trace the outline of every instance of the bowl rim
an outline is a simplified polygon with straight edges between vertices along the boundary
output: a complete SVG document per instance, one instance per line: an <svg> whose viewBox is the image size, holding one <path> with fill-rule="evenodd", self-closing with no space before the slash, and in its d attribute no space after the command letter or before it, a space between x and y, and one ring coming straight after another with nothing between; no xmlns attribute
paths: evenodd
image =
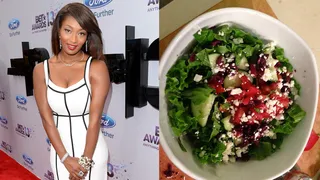
<svg viewBox="0 0 320 180"><path fill-rule="evenodd" d="M158 77L160 81L162 76L164 76L163 73L164 65L169 61L168 57L172 52L177 43L182 39L191 28L199 27L198 24L204 20L220 14L241 12L242 13L254 14L274 23L278 26L281 26L297 38L298 41L306 48L307 52L311 55L311 59L314 71L316 75L315 79L316 83L316 88L315 92L317 97L319 93L319 76L316 62L316 58L314 54L309 46L304 39L299 36L299 35L286 25L279 20L269 15L259 11L247 8L237 7L227 7L207 12L195 18L191 21L185 24L185 25L175 36L171 41L164 51L160 59ZM174 165L189 176L199 180L204 178L199 174L195 173L184 165L173 153L173 152L169 146L163 135L164 135L161 127L161 123L159 121L159 126L160 144L167 156ZM281 173L275 174L269 178L276 178L280 176L284 173L290 170L296 163L301 156L304 151L302 147L297 157L294 161L295 163L289 167L283 170ZM318 97L315 101L315 106L311 115L312 120L311 123L311 127L308 131L308 138L310 136L315 120L317 109L318 101ZM309 140L308 139L304 142L304 148ZM162 110L160 108L159 112ZM161 121L161 119L158 120Z"/></svg>

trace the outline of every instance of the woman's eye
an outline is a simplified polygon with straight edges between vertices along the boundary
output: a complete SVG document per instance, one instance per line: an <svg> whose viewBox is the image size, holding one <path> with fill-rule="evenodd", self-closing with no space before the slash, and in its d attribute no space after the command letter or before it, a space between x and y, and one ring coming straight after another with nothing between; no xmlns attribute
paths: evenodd
<svg viewBox="0 0 320 180"><path fill-rule="evenodd" d="M82 32L78 34L82 35L81 36L87 35L86 34Z"/></svg>
<svg viewBox="0 0 320 180"><path fill-rule="evenodd" d="M66 32L70 32L70 30L69 29L65 29Z"/></svg>

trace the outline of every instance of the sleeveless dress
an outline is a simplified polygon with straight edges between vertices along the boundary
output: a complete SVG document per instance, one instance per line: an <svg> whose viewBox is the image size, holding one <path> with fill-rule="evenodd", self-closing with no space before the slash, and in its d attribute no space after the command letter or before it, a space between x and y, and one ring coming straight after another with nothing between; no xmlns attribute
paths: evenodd
<svg viewBox="0 0 320 180"><path fill-rule="evenodd" d="M47 86L47 95L48 103L53 112L53 118L60 135L62 142L70 156L79 158L84 151L86 139L87 128L89 124L89 114L91 95L91 88L89 80L89 71L92 57L88 57L85 67L84 76L79 82L67 88L63 88L56 85L50 80L50 71L49 64L47 60L44 61L44 66L45 78ZM101 131L99 131L98 139L93 157L95 164L88 173L85 180L103 180L107 179L107 174L108 148ZM51 146L50 157L50 163L55 180L69 180L69 173L65 167L61 162L53 146Z"/></svg>

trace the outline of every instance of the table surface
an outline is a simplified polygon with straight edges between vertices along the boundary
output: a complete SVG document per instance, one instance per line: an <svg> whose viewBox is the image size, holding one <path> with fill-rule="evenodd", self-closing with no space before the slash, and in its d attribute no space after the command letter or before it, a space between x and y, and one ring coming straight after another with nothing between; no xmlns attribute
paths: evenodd
<svg viewBox="0 0 320 180"><path fill-rule="evenodd" d="M266 0L223 0L203 13L210 11L221 8L228 7L242 7L254 9L260 11L276 18L276 16L269 5ZM318 141L314 147L314 148L307 152L304 152L298 161L297 164L302 171L313 177L317 172L320 168L320 151L319 153L320 145L320 141ZM177 168L168 158L160 145L159 152L159 163L160 167L159 172L161 180L167 179L178 180L193 180L184 173ZM171 41L176 35L184 26L182 26L164 38L160 42L160 57L164 51ZM316 119L314 125L314 130L316 133L320 133L320 110L319 106L320 100L319 101L317 110Z"/></svg>

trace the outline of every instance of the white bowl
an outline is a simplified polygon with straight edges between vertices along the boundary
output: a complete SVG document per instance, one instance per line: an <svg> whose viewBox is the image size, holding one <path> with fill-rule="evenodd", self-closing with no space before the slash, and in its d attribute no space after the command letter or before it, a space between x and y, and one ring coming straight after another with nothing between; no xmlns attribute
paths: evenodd
<svg viewBox="0 0 320 180"><path fill-rule="evenodd" d="M160 143L170 160L181 170L196 180L208 179L230 180L234 179L241 180L256 180L273 179L285 173L293 167L302 153L306 144L314 122L316 112L318 91L319 86L316 59L309 47L295 32L276 19L260 12L253 10L241 8L226 8L212 11L198 17L184 27L172 41L165 51L161 58L159 71L160 85ZM219 165L214 168L207 166L199 166L199 164L192 154L189 146L187 146L187 152L182 151L171 129L167 114L167 107L165 95L166 75L168 71L178 58L185 50L187 45L194 40L193 34L203 27L211 27L225 22L229 22L237 24L251 31L260 37L264 39L274 40L280 46L284 48L285 54L290 60L296 70L295 77L300 83L302 87L302 91L301 96L298 100L298 104L305 110L307 114L304 120L299 123L294 132L285 138L280 150L270 156L262 161L252 160L248 162L242 162L230 163L226 165Z"/></svg>

